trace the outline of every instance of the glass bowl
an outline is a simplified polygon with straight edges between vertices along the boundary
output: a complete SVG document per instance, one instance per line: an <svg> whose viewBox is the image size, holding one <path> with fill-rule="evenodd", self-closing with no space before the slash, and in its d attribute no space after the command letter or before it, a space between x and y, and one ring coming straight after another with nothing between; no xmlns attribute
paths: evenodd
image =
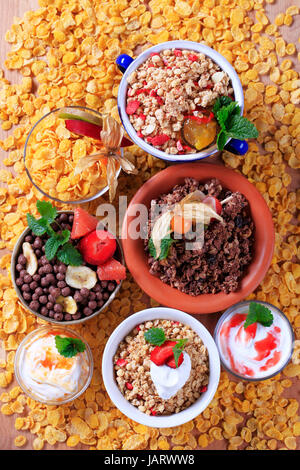
<svg viewBox="0 0 300 470"><path fill-rule="evenodd" d="M106 193L109 189L108 185L103 186L93 194L88 194L84 197L77 199L61 199L56 195L52 195L44 189L41 186L33 177L33 173L28 161L30 153L30 148L35 138L37 141L42 140L40 132L44 129L50 129L47 135L49 138L49 145L45 147L45 153L49 151L49 159L54 160L57 154L57 150L51 146L51 138L55 137L56 141L61 140L68 140L68 138L63 139L63 132L61 133L62 137L55 136L54 130L51 130L51 122L56 123L55 119L63 108L58 108L46 114L37 121L30 131L27 137L24 148L24 163L26 172L30 181L38 191L48 198L54 201L65 204L83 204L94 200ZM92 114L99 118L103 116L96 111L89 108L78 106L68 106L68 108L72 108L75 110L81 110ZM78 140L80 139L91 140L95 147L97 141L91 138L85 137L78 135ZM71 147L66 152L66 161L68 161L68 151L72 149L72 145L77 141L72 139ZM53 171L61 171L59 162L57 161L58 168L53 168ZM120 175L121 167L117 168L117 177ZM42 158L38 159L42 162L45 161L46 154L43 158L41 151ZM97 153L97 150L91 153L86 153L89 155ZM123 148L120 149L121 155L123 155ZM66 130L66 136L70 132ZM39 152L38 151L34 150L35 154ZM62 123L65 121L61 118ZM41 162L41 167L43 166Z"/></svg>
<svg viewBox="0 0 300 470"><path fill-rule="evenodd" d="M91 381L93 374L93 356L90 348L86 341L75 331L64 327L56 326L50 326L50 325L35 329L24 338L17 349L14 364L15 373L18 384L27 395L34 400L49 405L55 405L55 406L64 404L74 400L80 396L88 387ZM85 344L86 348L84 352L78 354L83 354L83 358L88 370L85 377L77 391L64 398L58 399L47 399L27 385L26 384L23 377L24 367L23 361L26 350L29 346L33 344L35 340L54 332L58 335L61 334L79 339Z"/></svg>
<svg viewBox="0 0 300 470"><path fill-rule="evenodd" d="M248 301L240 302L234 305L227 309L219 319L214 331L214 339L218 349L222 366L228 372L239 379L246 381L253 382L263 381L268 379L276 375L282 371L286 366L290 360L293 352L294 338L294 333L291 325L288 319L280 309L271 304L266 302L252 300ZM286 330L290 336L290 344L285 357L284 361L280 361L278 369L269 374L259 377L251 377L237 373L237 372L232 370L225 361L223 355L219 342L219 333L222 326L230 314L235 313L248 313L249 307L250 302L258 303L268 308L272 311L279 315L283 321L286 325Z"/></svg>

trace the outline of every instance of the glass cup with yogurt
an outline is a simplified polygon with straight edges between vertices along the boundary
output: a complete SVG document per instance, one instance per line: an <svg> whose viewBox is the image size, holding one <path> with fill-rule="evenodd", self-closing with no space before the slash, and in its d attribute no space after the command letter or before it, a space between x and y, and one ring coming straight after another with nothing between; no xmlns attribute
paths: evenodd
<svg viewBox="0 0 300 470"><path fill-rule="evenodd" d="M16 378L20 386L26 394L35 400L50 405L60 405L71 401L77 398L86 390L90 383L93 373L93 357L89 346L82 337L73 330L58 326L44 326L33 331L25 337L18 347L15 358L15 370ZM66 357L60 354L56 348L55 337L57 335L61 337L74 338L81 340L85 345L85 350L72 357Z"/></svg>
<svg viewBox="0 0 300 470"><path fill-rule="evenodd" d="M255 301L245 301L234 305L225 311L218 321L214 333L214 338L219 352L222 365L228 372L241 379L249 381L256 381L265 380L277 374L286 366L290 359L293 351L294 337L292 326L286 316L278 308L271 304L265 302ZM273 321L271 325L267 327L257 322L250 325L245 329L244 326L249 309L249 305L253 302L262 305L270 310L273 316Z"/></svg>

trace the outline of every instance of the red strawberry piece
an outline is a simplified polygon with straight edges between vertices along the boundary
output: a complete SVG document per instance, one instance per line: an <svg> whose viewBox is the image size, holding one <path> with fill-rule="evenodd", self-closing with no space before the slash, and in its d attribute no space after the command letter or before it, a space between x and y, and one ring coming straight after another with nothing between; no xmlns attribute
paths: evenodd
<svg viewBox="0 0 300 470"><path fill-rule="evenodd" d="M152 408L150 410L151 415L154 416L157 414L155 410Z"/></svg>
<svg viewBox="0 0 300 470"><path fill-rule="evenodd" d="M95 230L82 238L78 246L84 260L88 263L94 265L100 265L105 263L111 259L116 250L116 241L114 235L104 230Z"/></svg>
<svg viewBox="0 0 300 470"><path fill-rule="evenodd" d="M146 120L146 116L142 113L140 113L139 118L143 120Z"/></svg>
<svg viewBox="0 0 300 470"><path fill-rule="evenodd" d="M221 214L222 210L222 206L219 200L215 197L211 196L207 196L202 202L210 207L219 215Z"/></svg>
<svg viewBox="0 0 300 470"><path fill-rule="evenodd" d="M144 137L141 131L137 131L137 136L143 139Z"/></svg>
<svg viewBox="0 0 300 470"><path fill-rule="evenodd" d="M120 358L119 358L116 363L116 365L121 366L119 367L123 367L127 365L128 363L129 362L124 359Z"/></svg>
<svg viewBox="0 0 300 470"><path fill-rule="evenodd" d="M198 81L193 81L194 85L198 87L199 85Z"/></svg>
<svg viewBox="0 0 300 470"><path fill-rule="evenodd" d="M159 96L156 97L158 104L163 105L164 103L163 99Z"/></svg>
<svg viewBox="0 0 300 470"><path fill-rule="evenodd" d="M207 391L207 386L203 386L200 390L200 393L203 393Z"/></svg>
<svg viewBox="0 0 300 470"><path fill-rule="evenodd" d="M79 207L74 210L74 216L71 235L71 239L77 239L82 237L88 234L96 229L99 222L97 218L91 215L82 208Z"/></svg>
<svg viewBox="0 0 300 470"><path fill-rule="evenodd" d="M138 89L136 92L136 95L139 95L143 93L147 94L148 92L148 90L144 88L140 88L142 89Z"/></svg>
<svg viewBox="0 0 300 470"><path fill-rule="evenodd" d="M137 331L140 331L141 329L139 325L136 326Z"/></svg>
<svg viewBox="0 0 300 470"><path fill-rule="evenodd" d="M157 97L157 94L156 90L152 89L150 92L150 96L153 97Z"/></svg>
<svg viewBox="0 0 300 470"><path fill-rule="evenodd" d="M138 394L137 397L137 399L141 400L142 398L142 396Z"/></svg>
<svg viewBox="0 0 300 470"><path fill-rule="evenodd" d="M150 55L151 57L155 56L160 54L156 52L152 52Z"/></svg>
<svg viewBox="0 0 300 470"><path fill-rule="evenodd" d="M113 258L111 258L103 264L99 265L97 269L97 273L99 280L104 281L115 281L119 284L121 280L127 279L126 278L126 270L125 266L120 263L120 262Z"/></svg>
<svg viewBox="0 0 300 470"><path fill-rule="evenodd" d="M183 147L181 142L179 139L176 143L177 148L179 151L183 151Z"/></svg>
<svg viewBox="0 0 300 470"><path fill-rule="evenodd" d="M188 57L189 60L192 61L198 61L198 59L197 55L193 54L189 54Z"/></svg>
<svg viewBox="0 0 300 470"><path fill-rule="evenodd" d="M174 369L176 368L175 358L173 357L172 357L166 361L166 365ZM183 353L181 353L178 359L178 368L181 365L184 359Z"/></svg>
<svg viewBox="0 0 300 470"><path fill-rule="evenodd" d="M178 325L179 323L179 321L174 321L171 323Z"/></svg>
<svg viewBox="0 0 300 470"><path fill-rule="evenodd" d="M133 100L129 102L128 101L126 109L126 113L130 115L134 114L136 112L140 105L140 102L137 100Z"/></svg>
<svg viewBox="0 0 300 470"><path fill-rule="evenodd" d="M148 68L155 67L153 63L149 63L148 66Z"/></svg>
<svg viewBox="0 0 300 470"><path fill-rule="evenodd" d="M185 150L189 150L187 151L191 150L191 147L190 147L186 145L184 145L183 148Z"/></svg>
<svg viewBox="0 0 300 470"><path fill-rule="evenodd" d="M176 341L167 341L161 346L156 346L152 351L150 355L150 360L159 366L165 364L166 361L171 358L174 357L173 350L174 345L175 347Z"/></svg>
<svg viewBox="0 0 300 470"><path fill-rule="evenodd" d="M127 382L126 381L125 385L128 390L133 390L133 385L131 383Z"/></svg>
<svg viewBox="0 0 300 470"><path fill-rule="evenodd" d="M152 138L151 137L151 141L152 145L156 146L160 146L162 145L170 139L171 138L167 135L165 134L161 134L156 136Z"/></svg>
<svg viewBox="0 0 300 470"><path fill-rule="evenodd" d="M206 89L212 89L213 88L213 84L209 83L208 85L207 83Z"/></svg>
<svg viewBox="0 0 300 470"><path fill-rule="evenodd" d="M174 51L174 55L177 57L181 57L182 55L182 51L178 49L175 49Z"/></svg>

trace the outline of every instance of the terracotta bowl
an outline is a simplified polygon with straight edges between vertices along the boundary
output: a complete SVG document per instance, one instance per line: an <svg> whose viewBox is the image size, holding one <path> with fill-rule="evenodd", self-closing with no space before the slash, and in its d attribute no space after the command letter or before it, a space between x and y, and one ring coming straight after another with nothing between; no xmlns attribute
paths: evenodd
<svg viewBox="0 0 300 470"><path fill-rule="evenodd" d="M244 177L238 173L223 166L203 163L190 163L171 166L160 172L145 183L134 196L127 210L124 220L122 231L122 243L126 264L136 282L148 295L163 305L194 314L206 314L221 311L242 300L255 290L264 277L270 265L274 248L274 228L270 211L264 199L254 186ZM217 294L205 294L193 297L178 290L164 283L157 277L150 274L146 254L144 250L144 241L140 238L135 240L128 237L128 226L136 217L130 214L130 209L133 204L144 204L149 210L151 200L171 191L175 185L183 184L186 177L191 177L204 182L209 179L218 178L223 186L233 192L239 191L247 198L255 228L254 256L244 276L240 282L240 287L238 291L227 294L222 292Z"/></svg>

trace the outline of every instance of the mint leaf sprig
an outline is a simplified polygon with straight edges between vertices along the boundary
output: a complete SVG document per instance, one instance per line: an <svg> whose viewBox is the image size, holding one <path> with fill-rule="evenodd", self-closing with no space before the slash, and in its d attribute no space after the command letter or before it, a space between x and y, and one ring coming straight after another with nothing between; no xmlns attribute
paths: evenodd
<svg viewBox="0 0 300 470"><path fill-rule="evenodd" d="M55 336L55 341L56 347L60 355L61 355L67 358L71 358L79 353L84 352L86 348L86 345L81 340L77 338L67 337L62 337L58 335Z"/></svg>
<svg viewBox="0 0 300 470"><path fill-rule="evenodd" d="M35 235L40 236L47 234L49 237L45 245L45 256L50 261L57 255L58 259L65 264L75 266L80 266L83 262L81 254L69 241L71 234L69 230L61 230L57 232L52 228L51 224L56 223L60 229L60 226L56 220L57 214L58 216L57 210L50 202L37 200L36 206L41 218L37 219L30 213L26 215L28 226Z"/></svg>
<svg viewBox="0 0 300 470"><path fill-rule="evenodd" d="M262 324L263 326L268 327L272 325L273 321L273 316L270 310L265 306L261 304L254 302L250 302L249 307L249 309L244 326L245 329L250 325L257 322L258 323Z"/></svg>
<svg viewBox="0 0 300 470"><path fill-rule="evenodd" d="M167 236L161 240L161 251L158 260L163 260L167 258L171 247L175 240L169 235ZM152 238L150 238L148 243L148 247L150 256L156 259L157 256L156 249L153 242Z"/></svg>
<svg viewBox="0 0 300 470"><path fill-rule="evenodd" d="M174 356L175 362L176 367L178 367L178 362L179 358L183 351L185 346L189 339L174 339L166 338L164 330L161 328L151 328L144 333L144 337L146 341L155 346L162 346L165 342L170 341L176 341L176 343L172 348Z"/></svg>
<svg viewBox="0 0 300 470"><path fill-rule="evenodd" d="M249 138L257 138L259 134L254 124L244 117L240 115L241 109L237 102L232 100L227 96L222 96L216 99L213 109L213 113L215 116L221 129L217 137L217 145L219 150L223 150L229 137L241 140Z"/></svg>

